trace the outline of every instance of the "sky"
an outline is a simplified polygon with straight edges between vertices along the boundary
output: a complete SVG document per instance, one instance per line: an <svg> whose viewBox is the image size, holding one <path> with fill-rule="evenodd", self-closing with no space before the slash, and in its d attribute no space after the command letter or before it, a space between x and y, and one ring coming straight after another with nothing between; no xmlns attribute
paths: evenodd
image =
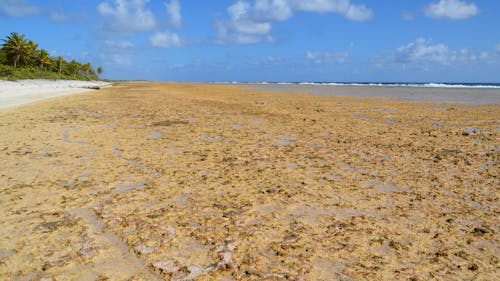
<svg viewBox="0 0 500 281"><path fill-rule="evenodd" d="M342 82L500 82L500 0L209 0L0 0L0 37L4 38L12 32L17 32L38 43L52 55L91 63L104 69L103 78L133 80L211 82L259 82L263 81L286 82L310 82L319 81Z"/></svg>

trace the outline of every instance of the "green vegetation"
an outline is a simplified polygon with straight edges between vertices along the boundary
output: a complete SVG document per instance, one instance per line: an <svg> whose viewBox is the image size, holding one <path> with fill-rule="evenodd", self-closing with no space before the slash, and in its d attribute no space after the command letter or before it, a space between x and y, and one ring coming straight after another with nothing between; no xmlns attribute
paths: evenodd
<svg viewBox="0 0 500 281"><path fill-rule="evenodd" d="M34 78L51 79L84 80L97 80L98 76L90 63L83 64L77 61L73 60L69 62L60 56L56 58L50 57L49 53L44 49L38 49L38 43L25 38L25 35L12 32L6 39L2 39L3 43L0 52L0 80L36 79ZM97 71L100 75L103 71L101 67L98 67Z"/></svg>

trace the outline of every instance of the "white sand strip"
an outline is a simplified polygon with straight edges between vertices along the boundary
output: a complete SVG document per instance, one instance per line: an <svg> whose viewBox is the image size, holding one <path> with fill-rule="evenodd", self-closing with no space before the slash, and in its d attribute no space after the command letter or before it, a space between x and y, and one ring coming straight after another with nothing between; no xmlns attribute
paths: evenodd
<svg viewBox="0 0 500 281"><path fill-rule="evenodd" d="M62 80L53 80L33 79L31 80L7 81L0 81L0 110L36 102L46 99L72 94L85 92L97 88L111 86L111 83L100 81L84 81Z"/></svg>

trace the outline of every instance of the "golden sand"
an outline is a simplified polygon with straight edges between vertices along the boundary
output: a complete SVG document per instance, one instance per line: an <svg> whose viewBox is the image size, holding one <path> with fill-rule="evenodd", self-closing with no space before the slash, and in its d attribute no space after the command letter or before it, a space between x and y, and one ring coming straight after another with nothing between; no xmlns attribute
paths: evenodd
<svg viewBox="0 0 500 281"><path fill-rule="evenodd" d="M499 280L499 133L500 105L448 105L401 103L386 99L341 98L254 92L230 86L129 83L94 92L61 98L0 113L0 280L434 280Z"/></svg>

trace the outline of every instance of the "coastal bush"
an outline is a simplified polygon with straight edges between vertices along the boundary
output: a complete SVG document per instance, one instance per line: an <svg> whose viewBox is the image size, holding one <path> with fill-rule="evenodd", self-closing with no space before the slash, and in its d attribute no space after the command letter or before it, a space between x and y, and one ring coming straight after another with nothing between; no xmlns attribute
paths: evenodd
<svg viewBox="0 0 500 281"><path fill-rule="evenodd" d="M13 66L0 64L0 80L7 80L12 81L24 79L42 79L57 80L61 79L66 80L96 80L97 77L83 75L79 73L75 75L69 75L64 73L60 73L49 70L39 69L31 67L20 67L14 68Z"/></svg>
<svg viewBox="0 0 500 281"><path fill-rule="evenodd" d="M4 49L0 49L0 65L6 65L8 64L7 55L3 50Z"/></svg>
<svg viewBox="0 0 500 281"><path fill-rule="evenodd" d="M47 50L38 48L38 43L25 38L25 35L13 32L2 40L3 44L0 50L0 80L37 79L35 78L46 79L86 80L99 80L98 76L91 63L82 63L75 60L68 62L62 57L52 58ZM97 73L102 74L102 68L100 66Z"/></svg>

